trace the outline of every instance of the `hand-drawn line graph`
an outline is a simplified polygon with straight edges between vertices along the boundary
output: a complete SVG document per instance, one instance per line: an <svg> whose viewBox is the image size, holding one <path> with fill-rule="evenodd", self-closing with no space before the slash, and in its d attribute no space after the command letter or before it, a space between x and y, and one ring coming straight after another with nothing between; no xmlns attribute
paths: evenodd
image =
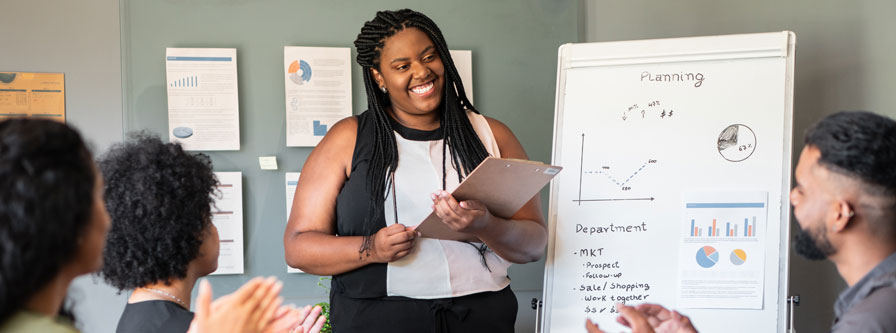
<svg viewBox="0 0 896 333"><path fill-rule="evenodd" d="M628 187L626 186L631 180L641 172L650 164L656 163L656 160L650 159L643 163L640 167L629 176L623 180L619 180L610 173L611 166L602 166L600 170L592 170L582 171L586 174L593 174L602 175L619 187L626 191Z"/></svg>
<svg viewBox="0 0 896 333"><path fill-rule="evenodd" d="M635 177L644 172L648 166L657 162L655 159L649 159L622 181L611 173L611 166L603 166L598 170L584 170L585 136L583 132L581 146L579 182L578 198L572 201L577 202L580 206L582 202L596 202L619 201L653 201L654 197L628 198L582 198L582 186L584 175L600 175L608 181L618 187L623 191L631 190L631 186L627 186Z"/></svg>

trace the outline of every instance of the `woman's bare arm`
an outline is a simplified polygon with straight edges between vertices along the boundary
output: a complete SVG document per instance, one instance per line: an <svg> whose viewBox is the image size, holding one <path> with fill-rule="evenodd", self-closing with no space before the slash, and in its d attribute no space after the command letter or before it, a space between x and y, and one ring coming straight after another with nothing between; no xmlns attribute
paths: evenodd
<svg viewBox="0 0 896 333"><path fill-rule="evenodd" d="M394 225L380 230L374 236L374 242L369 255L359 252L363 239L359 236L336 236L336 199L350 172L358 123L357 118L351 117L342 120L335 124L306 160L296 190L290 215L284 235L284 244L286 260L288 265L316 275L333 275L350 271L374 262L388 262L404 257L413 245L414 232L406 230L403 225Z"/></svg>

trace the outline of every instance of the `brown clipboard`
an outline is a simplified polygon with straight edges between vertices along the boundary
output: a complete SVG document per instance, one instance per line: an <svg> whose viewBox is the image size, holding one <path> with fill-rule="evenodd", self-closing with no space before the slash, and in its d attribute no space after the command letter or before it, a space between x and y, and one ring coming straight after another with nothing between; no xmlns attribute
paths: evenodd
<svg viewBox="0 0 896 333"><path fill-rule="evenodd" d="M550 165L535 161L488 157L475 169L466 178L451 194L458 202L466 200L477 200L483 203L493 215L504 218L509 218L534 196L561 171L562 167ZM452 230L432 211L415 229L423 237L450 240L479 242L480 240L473 235Z"/></svg>

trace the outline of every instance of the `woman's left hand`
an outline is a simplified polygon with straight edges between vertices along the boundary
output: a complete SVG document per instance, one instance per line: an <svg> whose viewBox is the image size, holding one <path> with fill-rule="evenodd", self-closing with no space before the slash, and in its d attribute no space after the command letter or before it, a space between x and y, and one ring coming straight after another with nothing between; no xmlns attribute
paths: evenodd
<svg viewBox="0 0 896 333"><path fill-rule="evenodd" d="M492 216L485 205L476 200L469 200L458 202L451 194L446 191L439 191L430 195L433 202L432 208L440 219L453 230L466 233L475 234L486 227Z"/></svg>

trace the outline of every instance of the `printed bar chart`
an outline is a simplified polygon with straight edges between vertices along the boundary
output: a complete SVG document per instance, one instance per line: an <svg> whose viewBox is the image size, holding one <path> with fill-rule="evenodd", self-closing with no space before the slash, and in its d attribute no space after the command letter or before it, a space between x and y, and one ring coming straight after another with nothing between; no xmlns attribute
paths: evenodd
<svg viewBox="0 0 896 333"><path fill-rule="evenodd" d="M732 223L733 220L738 220L729 215L723 217L707 219L702 223L696 218L690 219L689 237L704 237L702 230L706 228L706 237L724 237L735 238L733 237L747 238L756 237L757 230L756 225L757 217L754 215L743 217L743 232L739 234L740 226L738 223ZM765 208L765 203L757 202L759 203L687 203L685 208L690 209L711 208L716 210L721 209L727 211L729 208L731 213L739 213L736 211L746 208ZM720 232L723 225L724 227L724 232Z"/></svg>
<svg viewBox="0 0 896 333"><path fill-rule="evenodd" d="M681 202L682 214L680 233L680 245L678 258L680 287L677 293L678 304L702 309L704 304L725 300L746 309L749 300L749 308L762 307L764 245L768 237L765 224L768 216L768 193L761 191L705 191L683 193ZM714 287L699 292L693 286L714 285ZM700 293L701 302L695 302L695 293Z"/></svg>
<svg viewBox="0 0 896 333"><path fill-rule="evenodd" d="M725 223L725 231L720 233L721 227L718 226L718 219L713 219L712 223L708 223L702 228L697 225L696 219L691 219L691 227L689 230L689 236L694 237L703 237L702 229L708 229L707 237L756 237L755 216L751 216L750 218L745 218L744 221L743 234L739 232L740 228L740 224L733 224L727 220Z"/></svg>
<svg viewBox="0 0 896 333"><path fill-rule="evenodd" d="M169 87L175 87L179 88L190 87L198 87L199 81L197 76L191 76L187 77L184 77L169 83Z"/></svg>

